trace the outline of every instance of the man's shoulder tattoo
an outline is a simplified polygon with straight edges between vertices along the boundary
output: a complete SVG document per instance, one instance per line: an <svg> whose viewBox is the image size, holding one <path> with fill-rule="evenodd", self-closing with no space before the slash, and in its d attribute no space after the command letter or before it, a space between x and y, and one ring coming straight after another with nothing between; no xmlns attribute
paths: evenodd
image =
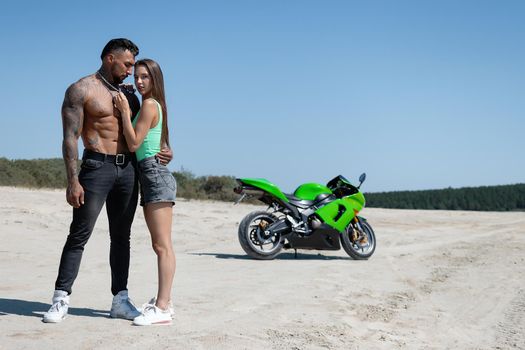
<svg viewBox="0 0 525 350"><path fill-rule="evenodd" d="M89 84L84 78L70 85L66 91L64 102L72 105L80 103L81 104L85 100L89 88Z"/></svg>

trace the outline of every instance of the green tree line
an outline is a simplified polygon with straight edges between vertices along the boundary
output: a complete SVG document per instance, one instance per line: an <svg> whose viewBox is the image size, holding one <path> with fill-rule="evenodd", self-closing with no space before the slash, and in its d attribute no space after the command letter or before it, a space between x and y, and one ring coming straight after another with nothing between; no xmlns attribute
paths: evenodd
<svg viewBox="0 0 525 350"><path fill-rule="evenodd" d="M376 193L365 193L368 207L392 208L405 209L456 210L493 211L521 211L525 210L525 184L515 184L513 185L485 186L477 187L469 187L454 189L450 188L435 190L409 191L384 192Z"/></svg>
<svg viewBox="0 0 525 350"><path fill-rule="evenodd" d="M61 158L45 159L19 160L11 160L0 157L0 186L9 186L35 188L65 188L67 185L67 178L64 163ZM197 177L187 170L182 169L173 173L177 181L177 196L189 199L205 199L227 201L235 201L240 196L233 192L233 188L237 186L235 178L231 176L201 176Z"/></svg>
<svg viewBox="0 0 525 350"><path fill-rule="evenodd" d="M368 207L408 209L428 209L494 211L504 211L525 210L525 184L476 187L470 187L455 189L450 188L437 190L385 192L373 193L365 193ZM11 160L4 158L0 158L0 186L13 186L35 188L65 188L67 184L66 173L62 158L22 160ZM182 169L173 173L177 181L177 196L188 199L205 199L227 201L235 201L239 196L232 191L237 185L234 176L196 176L187 170Z"/></svg>

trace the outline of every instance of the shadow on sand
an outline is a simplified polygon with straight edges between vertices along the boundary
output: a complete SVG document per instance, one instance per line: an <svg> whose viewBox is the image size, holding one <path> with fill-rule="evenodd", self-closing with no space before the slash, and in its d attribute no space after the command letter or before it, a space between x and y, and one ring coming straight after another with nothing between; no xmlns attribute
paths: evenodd
<svg viewBox="0 0 525 350"><path fill-rule="evenodd" d="M307 254L303 253L285 252L287 253L282 253L276 256L273 260L353 260L349 257L335 256L326 256L319 253L315 253ZM229 259L252 260L257 260L245 254L232 254L210 253L189 253L189 255L206 256L214 256L219 259Z"/></svg>
<svg viewBox="0 0 525 350"><path fill-rule="evenodd" d="M0 316L11 315L17 315L41 318L46 311L50 308L50 304L38 302L14 299L10 299L0 298ZM109 311L105 310L96 310L88 308L70 308L68 310L68 314L71 315L93 317L109 317Z"/></svg>

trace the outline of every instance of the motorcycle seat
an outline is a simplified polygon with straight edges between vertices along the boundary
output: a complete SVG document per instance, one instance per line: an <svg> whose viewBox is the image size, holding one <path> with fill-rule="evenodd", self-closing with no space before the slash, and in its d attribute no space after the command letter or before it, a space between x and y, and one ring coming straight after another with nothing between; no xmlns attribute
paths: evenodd
<svg viewBox="0 0 525 350"><path fill-rule="evenodd" d="M306 200L296 197L293 195L284 193L284 194L292 205L293 205L300 208L307 208L311 206L316 202L314 201Z"/></svg>

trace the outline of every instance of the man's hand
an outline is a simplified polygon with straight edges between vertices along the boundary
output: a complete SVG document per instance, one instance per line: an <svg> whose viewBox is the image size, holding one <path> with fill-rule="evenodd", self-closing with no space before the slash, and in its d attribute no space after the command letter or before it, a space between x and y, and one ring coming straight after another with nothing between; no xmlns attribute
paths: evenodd
<svg viewBox="0 0 525 350"><path fill-rule="evenodd" d="M166 165L173 159L173 153L171 149L167 148L162 148L160 152L156 155L159 160L161 164Z"/></svg>
<svg viewBox="0 0 525 350"><path fill-rule="evenodd" d="M84 192L83 188L78 181L72 184L68 184L67 191L66 189L66 194L67 202L72 206L75 208L79 208L80 206L84 204Z"/></svg>

